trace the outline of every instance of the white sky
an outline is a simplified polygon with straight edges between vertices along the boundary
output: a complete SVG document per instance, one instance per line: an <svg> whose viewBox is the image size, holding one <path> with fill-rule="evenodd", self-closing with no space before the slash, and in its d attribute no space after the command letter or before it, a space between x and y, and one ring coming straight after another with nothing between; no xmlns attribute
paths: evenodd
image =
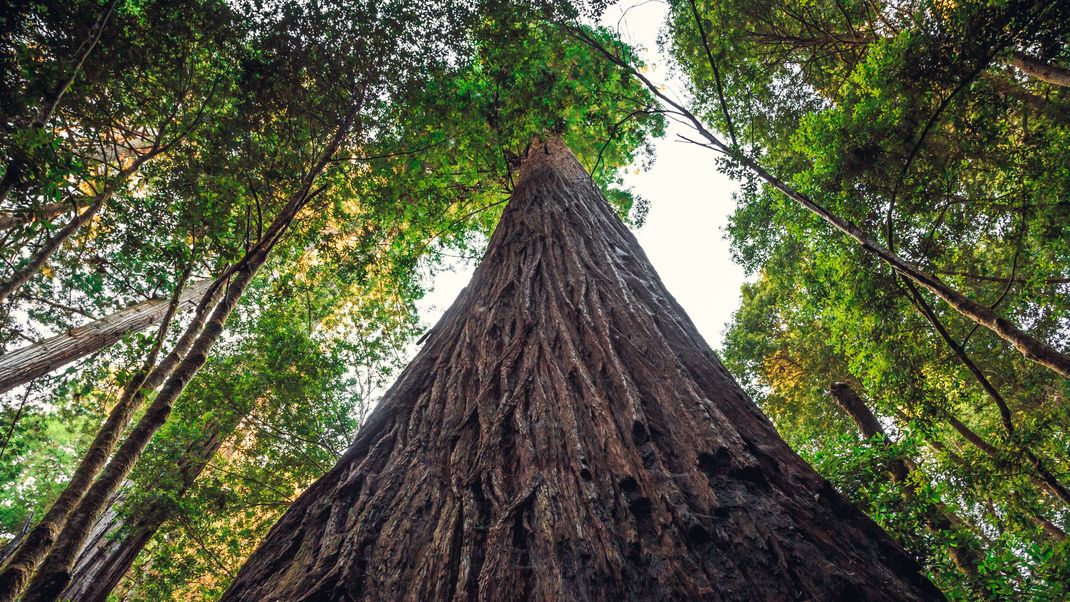
<svg viewBox="0 0 1070 602"><path fill-rule="evenodd" d="M724 328L739 303L739 289L744 280L743 269L732 262L723 230L734 207L732 194L738 187L715 169L713 151L676 141L676 132L686 133L682 125L670 124L665 137L655 141L656 160L649 170L636 174L629 172L625 178L625 185L650 201L650 211L645 225L634 233L669 290L688 313L702 334L715 350L720 347ZM666 4L657 0L628 0L608 8L602 24L618 29L626 42L642 48L643 61L652 68L648 74L656 83L664 83L669 90L683 90L678 82L666 81L668 59L658 53L656 38L664 19ZM454 264L451 271L440 271L431 282L433 290L418 304L422 321L429 326L435 324L472 276L473 265Z"/></svg>

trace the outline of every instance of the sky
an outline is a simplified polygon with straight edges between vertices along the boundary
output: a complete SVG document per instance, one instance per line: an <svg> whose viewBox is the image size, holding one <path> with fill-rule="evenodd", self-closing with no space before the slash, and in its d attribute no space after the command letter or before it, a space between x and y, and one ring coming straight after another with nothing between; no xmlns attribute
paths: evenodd
<svg viewBox="0 0 1070 602"><path fill-rule="evenodd" d="M631 169L624 178L624 185L651 202L646 224L633 232L669 290L689 315L712 348L719 349L725 327L739 303L739 291L744 279L743 269L732 262L724 229L735 206L732 194L738 187L715 169L713 151L676 140L676 133L686 133L683 126L671 123L665 137L654 141L656 160L649 169L637 174ZM647 75L680 97L684 86L669 77L668 59L659 53L656 42L657 34L664 21L667 6L659 0L627 0L609 7L602 20L603 24L619 31L624 41L641 48L643 59L650 69ZM432 290L418 305L422 322L429 326L436 322L471 278L475 264L453 263L449 269L438 272L428 283Z"/></svg>

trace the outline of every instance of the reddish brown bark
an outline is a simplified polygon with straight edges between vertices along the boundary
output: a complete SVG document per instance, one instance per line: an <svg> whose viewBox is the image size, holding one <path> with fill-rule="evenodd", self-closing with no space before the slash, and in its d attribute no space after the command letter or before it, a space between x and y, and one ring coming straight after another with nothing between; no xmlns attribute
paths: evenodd
<svg viewBox="0 0 1070 602"><path fill-rule="evenodd" d="M337 467L303 493L241 570L223 600L921 600L941 597L902 549L793 453L724 369L660 281L639 246L572 155L560 142L533 144L510 204L472 281L431 334L424 347L381 402Z"/></svg>

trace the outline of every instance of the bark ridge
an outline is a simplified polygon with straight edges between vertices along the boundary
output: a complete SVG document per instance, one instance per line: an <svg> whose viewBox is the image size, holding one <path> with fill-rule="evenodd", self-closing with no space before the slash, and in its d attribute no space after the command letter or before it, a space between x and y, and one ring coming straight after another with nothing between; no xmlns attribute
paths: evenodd
<svg viewBox="0 0 1070 602"><path fill-rule="evenodd" d="M300 496L239 573L223 600L924 600L942 598L904 551L791 451L723 367L664 286L635 240L572 154L559 140L534 143L522 166L515 191L473 280L428 337L424 347L390 390L336 467Z"/></svg>

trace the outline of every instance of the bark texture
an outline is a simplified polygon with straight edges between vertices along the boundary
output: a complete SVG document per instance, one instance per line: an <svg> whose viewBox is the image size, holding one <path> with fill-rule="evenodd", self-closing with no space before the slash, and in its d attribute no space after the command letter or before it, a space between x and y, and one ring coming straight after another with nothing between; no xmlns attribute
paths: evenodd
<svg viewBox="0 0 1070 602"><path fill-rule="evenodd" d="M1016 51L1007 59L1008 63L1029 76L1044 82L1063 87L1070 87L1070 69L1044 62L1023 52Z"/></svg>
<svg viewBox="0 0 1070 602"><path fill-rule="evenodd" d="M338 465L299 497L238 574L223 600L917 600L942 598L902 549L791 451L721 365L658 278L641 249L569 151L558 140L535 144L522 166L516 190L476 274L364 426Z"/></svg>
<svg viewBox="0 0 1070 602"><path fill-rule="evenodd" d="M170 303L168 298L150 300L130 306L102 319L75 328L35 344L18 349L0 357L0 394L33 380L76 360L110 346L129 333L142 330L159 322L166 314ZM180 300L179 311L196 306L213 282L210 278L189 284L184 288Z"/></svg>

